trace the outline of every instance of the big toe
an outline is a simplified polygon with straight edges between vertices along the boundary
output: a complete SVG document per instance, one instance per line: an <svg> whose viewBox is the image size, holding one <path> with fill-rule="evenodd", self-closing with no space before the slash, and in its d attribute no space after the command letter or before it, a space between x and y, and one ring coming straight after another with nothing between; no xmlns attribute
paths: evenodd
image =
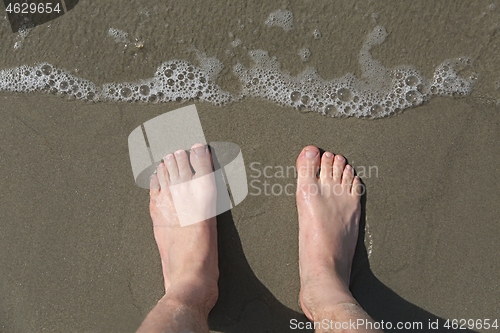
<svg viewBox="0 0 500 333"><path fill-rule="evenodd" d="M319 149L314 146L306 146L299 155L296 162L297 166L298 182L298 188L300 189L302 184L307 184L316 183L318 179L317 175L320 165L320 158Z"/></svg>
<svg viewBox="0 0 500 333"><path fill-rule="evenodd" d="M202 144L196 144L192 146L191 151L190 157L191 163L195 172L195 177L203 176L212 172L213 170L213 166L212 161L211 154L208 147Z"/></svg>

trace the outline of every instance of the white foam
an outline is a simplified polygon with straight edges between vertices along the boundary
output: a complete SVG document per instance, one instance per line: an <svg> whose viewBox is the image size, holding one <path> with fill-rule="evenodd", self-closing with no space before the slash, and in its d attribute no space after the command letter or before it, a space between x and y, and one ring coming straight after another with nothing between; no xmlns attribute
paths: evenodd
<svg viewBox="0 0 500 333"><path fill-rule="evenodd" d="M288 72L281 70L278 60L263 50L254 50L249 52L254 64L246 68L239 63L232 69L240 81L242 88L237 97L217 86L216 81L223 68L222 63L214 57L209 57L196 49L199 67L183 60L173 60L162 63L151 78L134 82L108 83L100 87L88 80L79 78L64 70L47 63L43 63L32 66L24 66L0 71L0 91L23 92L41 91L91 101L148 102L152 103L191 100L205 101L217 105L221 105L236 101L244 97L252 97L261 98L295 108L319 112L325 115L337 117L348 116L377 118L387 116L404 109L424 103L434 95L449 96L465 96L471 92L476 76L471 70L471 61L467 58L448 59L437 67L431 80L424 78L417 70L410 66L387 68L371 56L371 48L382 43L388 34L383 27L377 26L367 37L359 53L359 58L362 76L358 78L351 73L332 80L326 80L320 77L314 68L309 68L296 76L291 76ZM304 60L310 56L309 50L304 48L299 53ZM110 29L110 35L125 38L121 32Z"/></svg>
<svg viewBox="0 0 500 333"><path fill-rule="evenodd" d="M280 27L286 31L290 31L293 27L293 13L287 10L277 10L271 13L270 13L265 23L267 25L270 27L277 26L275 27Z"/></svg>
<svg viewBox="0 0 500 333"><path fill-rule="evenodd" d="M206 72L185 61L174 60L162 64L157 70L153 78L138 82L112 83L106 84L101 88L89 81L75 76L63 70L57 68L47 63L43 63L33 66L24 66L0 71L0 90L15 92L31 92L40 91L94 102L106 100L122 101L163 102L197 99L219 105L227 103L233 100L233 95L223 91L212 81L212 76L218 75L218 69L209 66L211 61L203 65L211 70Z"/></svg>
<svg viewBox="0 0 500 333"><path fill-rule="evenodd" d="M104 85L101 95L101 99L108 100L135 102L139 101L144 102L164 102L190 100L197 100L209 102L216 105L222 105L233 101L233 96L229 93L224 91L214 82L214 78L218 72L218 68L210 67L213 58L208 58L207 62L203 63L204 69L194 66L186 61L178 60L169 61L164 63L157 69L153 78L137 82L121 83L109 83Z"/></svg>
<svg viewBox="0 0 500 333"><path fill-rule="evenodd" d="M243 88L242 95L262 98L276 102L282 105L319 112L325 115L334 116L350 116L375 118L387 116L404 109L421 104L433 95L466 95L470 93L475 79L474 75L465 78L458 75L457 66L470 66L470 59L462 58L444 61L436 70L431 80L424 79L420 73L411 66L401 66L390 69L386 68L378 61L372 58L370 51L373 46L381 44L385 40L387 33L383 27L378 26L367 36L359 55L362 73L362 77L358 78L349 72L343 77L330 80L325 80L318 75L315 69L309 68L295 77L286 72L282 71L276 58L271 58L264 50L256 50L249 52L254 64L247 68L240 64L235 65L234 71L239 76Z"/></svg>
<svg viewBox="0 0 500 333"><path fill-rule="evenodd" d="M63 70L55 68L51 65L47 63L43 63L33 66L22 66L15 68L0 71L0 90L16 92L28 92L41 91L70 96L78 99L94 101L98 100L100 89L94 84L87 80L79 78Z"/></svg>

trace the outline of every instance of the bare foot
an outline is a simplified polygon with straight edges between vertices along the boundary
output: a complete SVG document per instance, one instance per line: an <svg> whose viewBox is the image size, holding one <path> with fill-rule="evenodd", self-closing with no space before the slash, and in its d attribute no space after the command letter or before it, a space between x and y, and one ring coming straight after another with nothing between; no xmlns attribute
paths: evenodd
<svg viewBox="0 0 500 333"><path fill-rule="evenodd" d="M185 150L180 150L166 156L151 179L150 194L150 212L153 222L155 238L160 252L166 292L170 299L177 299L183 304L195 304L200 306L206 314L214 305L218 296L217 280L219 275L218 264L216 218L206 213L215 210L216 190L211 155L207 146L197 144L192 147L189 158ZM193 216L206 216L202 219L191 224L181 223L183 218L192 221ZM195 172L190 171L189 159Z"/></svg>
<svg viewBox="0 0 500 333"><path fill-rule="evenodd" d="M326 151L320 159L318 147L306 146L297 159L298 180L297 193L297 202L299 222L299 261L301 286L300 297L301 306L306 316L311 320L317 320L326 313L336 312L339 307L359 306L349 291L349 281L352 261L357 240L360 215L360 198L363 188L361 182L350 165L346 165L346 161L344 157ZM316 176L320 168L319 178Z"/></svg>

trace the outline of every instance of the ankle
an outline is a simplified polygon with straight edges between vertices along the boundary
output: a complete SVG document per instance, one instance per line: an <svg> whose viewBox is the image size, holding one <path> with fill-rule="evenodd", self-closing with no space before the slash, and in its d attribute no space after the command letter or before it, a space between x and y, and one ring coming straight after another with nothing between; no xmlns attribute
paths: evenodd
<svg viewBox="0 0 500 333"><path fill-rule="evenodd" d="M317 302L309 302L309 304L305 304L308 310L309 316L312 321L320 321L326 318L329 319L337 319L345 317L344 315L348 310L353 309L358 307L362 309L354 298L351 293L337 292L339 293L331 294L335 298L327 299L318 299Z"/></svg>
<svg viewBox="0 0 500 333"><path fill-rule="evenodd" d="M175 304L181 307L185 307L195 309L201 313L208 315L208 314L215 304L218 298L218 289L217 280L205 279L196 276L188 277L183 276L182 278L177 278L170 286L162 299Z"/></svg>
<svg viewBox="0 0 500 333"><path fill-rule="evenodd" d="M316 322L323 322L325 319L337 326L342 328L334 330L334 332L359 332L357 331L382 333L382 331L376 328L375 322L357 302L353 298L353 301L338 303L320 312L316 313L313 320ZM352 323L356 323L354 327L352 327Z"/></svg>
<svg viewBox="0 0 500 333"><path fill-rule="evenodd" d="M147 316L144 321L138 329L136 333L167 332L208 332L207 322L208 314L195 307L189 305L180 299L176 299L169 294L165 294L159 302Z"/></svg>
<svg viewBox="0 0 500 333"><path fill-rule="evenodd" d="M311 320L315 320L324 313L329 313L337 309L337 304L357 304L357 303L344 280L337 275L331 272L322 272L322 275L310 276L306 279L302 279L301 292L301 302L306 314Z"/></svg>
<svg viewBox="0 0 500 333"><path fill-rule="evenodd" d="M330 304L317 309L311 313L314 321L320 321L324 319L328 319L336 321L342 321L342 320L350 317L354 314L360 311L364 311L358 303L353 298L334 304Z"/></svg>

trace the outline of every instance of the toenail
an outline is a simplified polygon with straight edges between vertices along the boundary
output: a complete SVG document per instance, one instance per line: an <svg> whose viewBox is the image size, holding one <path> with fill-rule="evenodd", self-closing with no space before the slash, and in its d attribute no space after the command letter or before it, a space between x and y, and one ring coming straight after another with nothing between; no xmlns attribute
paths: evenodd
<svg viewBox="0 0 500 333"><path fill-rule="evenodd" d="M313 158L317 156L318 152L317 150L305 149L305 157L308 158Z"/></svg>
<svg viewBox="0 0 500 333"><path fill-rule="evenodd" d="M339 155L336 155L336 159L339 161L343 161L344 160L343 156Z"/></svg>
<svg viewBox="0 0 500 333"><path fill-rule="evenodd" d="M332 157L332 153L328 152L326 152L324 153L325 157L329 158Z"/></svg>
<svg viewBox="0 0 500 333"><path fill-rule="evenodd" d="M192 147L192 152L193 150L196 155L205 155L206 153L206 147L204 146L197 146L193 148Z"/></svg>
<svg viewBox="0 0 500 333"><path fill-rule="evenodd" d="M350 171L351 169L352 171L352 169L351 165L347 165L346 168L346 169Z"/></svg>
<svg viewBox="0 0 500 333"><path fill-rule="evenodd" d="M177 152L176 150L174 154L178 156L180 156L183 151L184 150L177 150Z"/></svg>
<svg viewBox="0 0 500 333"><path fill-rule="evenodd" d="M165 160L169 160L173 159L173 155L172 154L168 154L167 156L166 154Z"/></svg>

